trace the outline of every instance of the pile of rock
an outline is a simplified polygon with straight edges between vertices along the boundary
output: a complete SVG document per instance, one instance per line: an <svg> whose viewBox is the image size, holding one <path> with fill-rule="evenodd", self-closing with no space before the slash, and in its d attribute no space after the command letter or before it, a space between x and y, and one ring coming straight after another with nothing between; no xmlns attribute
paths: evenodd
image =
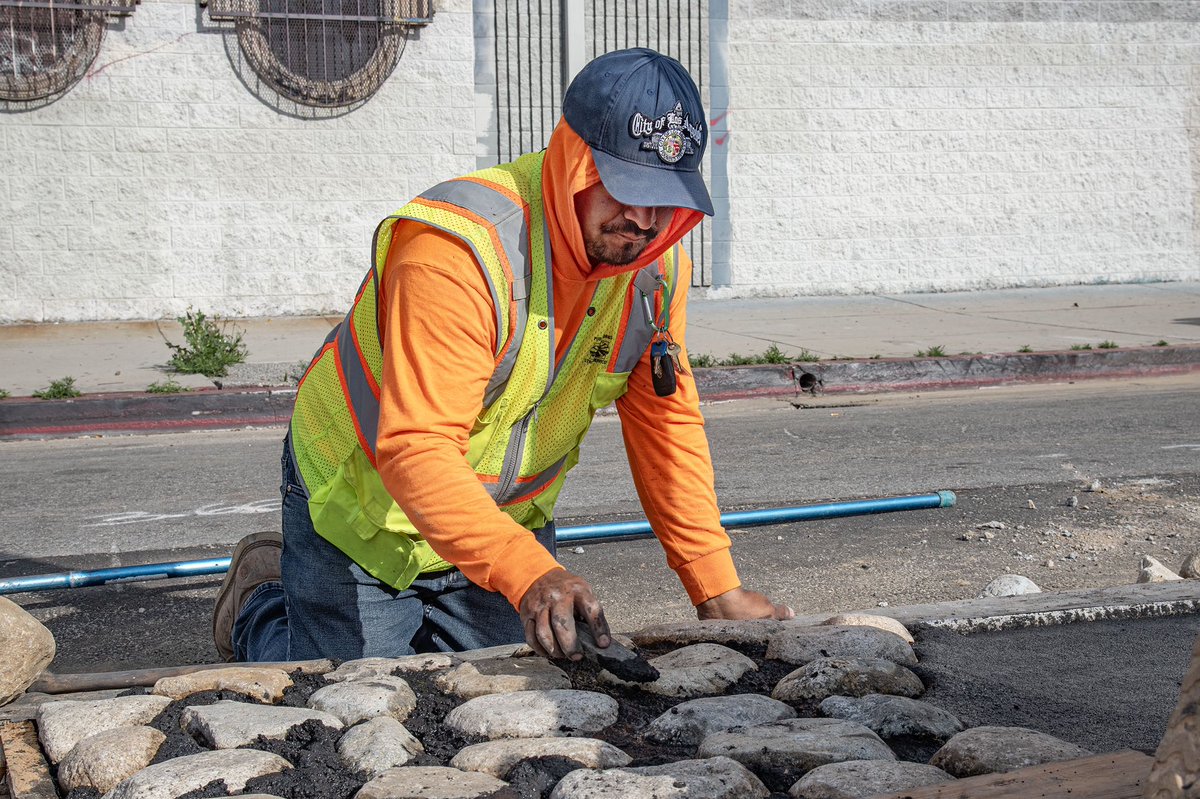
<svg viewBox="0 0 1200 799"><path fill-rule="evenodd" d="M746 798L776 796L815 799L858 797L1086 755L1086 750L1031 730L995 727L965 729L955 716L918 699L925 687L911 668L917 661L908 631L889 618L838 617L819 627L772 621L687 623L652 627L635 634L630 643L664 652L650 661L662 676L651 684L630 684L602 671L593 690L579 690L565 671L520 649L507 656L470 659L439 655L312 665L325 685L307 695L302 707L281 702L303 674L270 668L229 667L161 680L145 695L45 701L36 713L39 742L62 790L105 799L174 799L196 791L208 796L269 790L274 778L309 767L314 751L289 760L273 745L302 729L319 730L333 745L333 764L351 775L358 799L393 799L549 796L555 799L670 797ZM13 604L0 605L0 652L4 652L4 702L25 689L53 656L53 639ZM434 758L428 733L408 729L419 703L448 699L442 726L470 744ZM617 737L621 704L609 692L667 708L642 727ZM635 766L630 755L612 743L633 736L640 747L661 746L673 762ZM770 695L726 692L769 669L783 675L764 684ZM186 738L192 750L172 753L162 723L173 711L171 734ZM935 752L927 765L901 759L918 745ZM224 698L181 708L180 700L217 691ZM320 795L320 785L308 784L304 796ZM6 662L21 651L19 669Z"/></svg>

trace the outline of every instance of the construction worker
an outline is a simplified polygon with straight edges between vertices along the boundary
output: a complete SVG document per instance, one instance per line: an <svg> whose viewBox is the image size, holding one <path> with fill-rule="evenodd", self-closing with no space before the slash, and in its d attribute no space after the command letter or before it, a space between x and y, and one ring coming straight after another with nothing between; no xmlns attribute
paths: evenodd
<svg viewBox="0 0 1200 799"><path fill-rule="evenodd" d="M710 455L683 344L691 262L677 242L714 209L699 170L709 131L697 88L679 62L645 48L603 54L584 68L566 90L562 116L545 151L439 184L383 220L375 235L374 261L344 321L331 333L301 381L283 455L283 533L252 535L239 543L216 603L213 638L225 660L344 659L478 648L526 640L542 656L580 658L576 621L587 624L600 648L611 641L601 604L589 583L555 561L553 506L596 410L615 401L638 494L649 521L701 619L790 618L792 610L740 585L719 520Z"/></svg>

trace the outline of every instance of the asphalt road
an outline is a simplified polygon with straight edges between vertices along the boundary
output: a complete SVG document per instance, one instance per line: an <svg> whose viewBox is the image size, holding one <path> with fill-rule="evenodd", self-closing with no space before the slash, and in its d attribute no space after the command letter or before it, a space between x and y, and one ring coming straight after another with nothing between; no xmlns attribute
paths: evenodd
<svg viewBox="0 0 1200 799"><path fill-rule="evenodd" d="M1048 590L1133 583L1139 557L1149 553L1172 565L1200 546L1200 376L834 399L741 401L706 408L722 508L776 507L822 500L955 490L960 497L957 508L730 531L745 582L809 612L974 597L990 578L1005 572L1024 573ZM0 477L8 510L0 524L0 576L226 555L240 535L276 525L279 429L0 443ZM96 671L212 660L209 613L218 578L196 578L14 596L53 630L60 645L55 671ZM563 564L594 581L615 627L629 630L653 621L688 617L691 609L653 540L594 544L561 553ZM599 418L559 507L560 525L637 517L638 503L623 459L616 417Z"/></svg>

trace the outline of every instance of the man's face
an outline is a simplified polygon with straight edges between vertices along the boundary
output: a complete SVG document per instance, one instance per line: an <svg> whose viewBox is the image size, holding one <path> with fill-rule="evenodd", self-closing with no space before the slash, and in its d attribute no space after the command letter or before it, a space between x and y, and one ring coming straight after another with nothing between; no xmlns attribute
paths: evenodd
<svg viewBox="0 0 1200 799"><path fill-rule="evenodd" d="M634 262L661 231L660 224L670 221L674 209L629 206L619 202L610 195L601 183L597 183L575 195L574 202L576 214L582 231L587 255L592 268L600 264L625 265Z"/></svg>

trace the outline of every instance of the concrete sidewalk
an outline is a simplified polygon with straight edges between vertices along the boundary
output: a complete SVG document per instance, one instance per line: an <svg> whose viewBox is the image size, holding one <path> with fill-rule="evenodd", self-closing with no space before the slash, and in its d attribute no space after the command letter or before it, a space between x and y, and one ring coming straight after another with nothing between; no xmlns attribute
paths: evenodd
<svg viewBox="0 0 1200 799"><path fill-rule="evenodd" d="M1200 283L1153 284L1080 286L916 295L712 300L696 295L689 305L688 346L693 356L759 355L774 343L801 368L822 378L826 391L864 391L869 384L923 388L952 385L961 378L966 385L1016 380L1200 370ZM145 391L148 385L173 377L164 367L171 353L165 342L183 343L179 324L173 321L0 326L0 385L12 398L0 402L0 435L11 434L33 403L19 400L68 375L84 394ZM339 317L283 317L232 320L228 328L244 332L248 360L220 382L223 391L188 392L204 395L204 411L188 410L186 415L213 415L213 408L243 401L230 399L237 388L291 385ZM793 390L796 372L786 367L702 370L701 389L708 396L736 396ZM69 409L35 408L38 420L78 416L81 425L104 414L82 412L86 396ZM150 395L137 398L139 414L160 401L171 400L182 408L181 395ZM173 379L191 389L214 389L213 382L200 376L175 375ZM933 347L941 347L947 358L913 358ZM1119 349L1098 349L1102 342L1114 342ZM800 361L800 356L819 357L819 362ZM1094 348L1089 352L1071 351L1072 346Z"/></svg>

